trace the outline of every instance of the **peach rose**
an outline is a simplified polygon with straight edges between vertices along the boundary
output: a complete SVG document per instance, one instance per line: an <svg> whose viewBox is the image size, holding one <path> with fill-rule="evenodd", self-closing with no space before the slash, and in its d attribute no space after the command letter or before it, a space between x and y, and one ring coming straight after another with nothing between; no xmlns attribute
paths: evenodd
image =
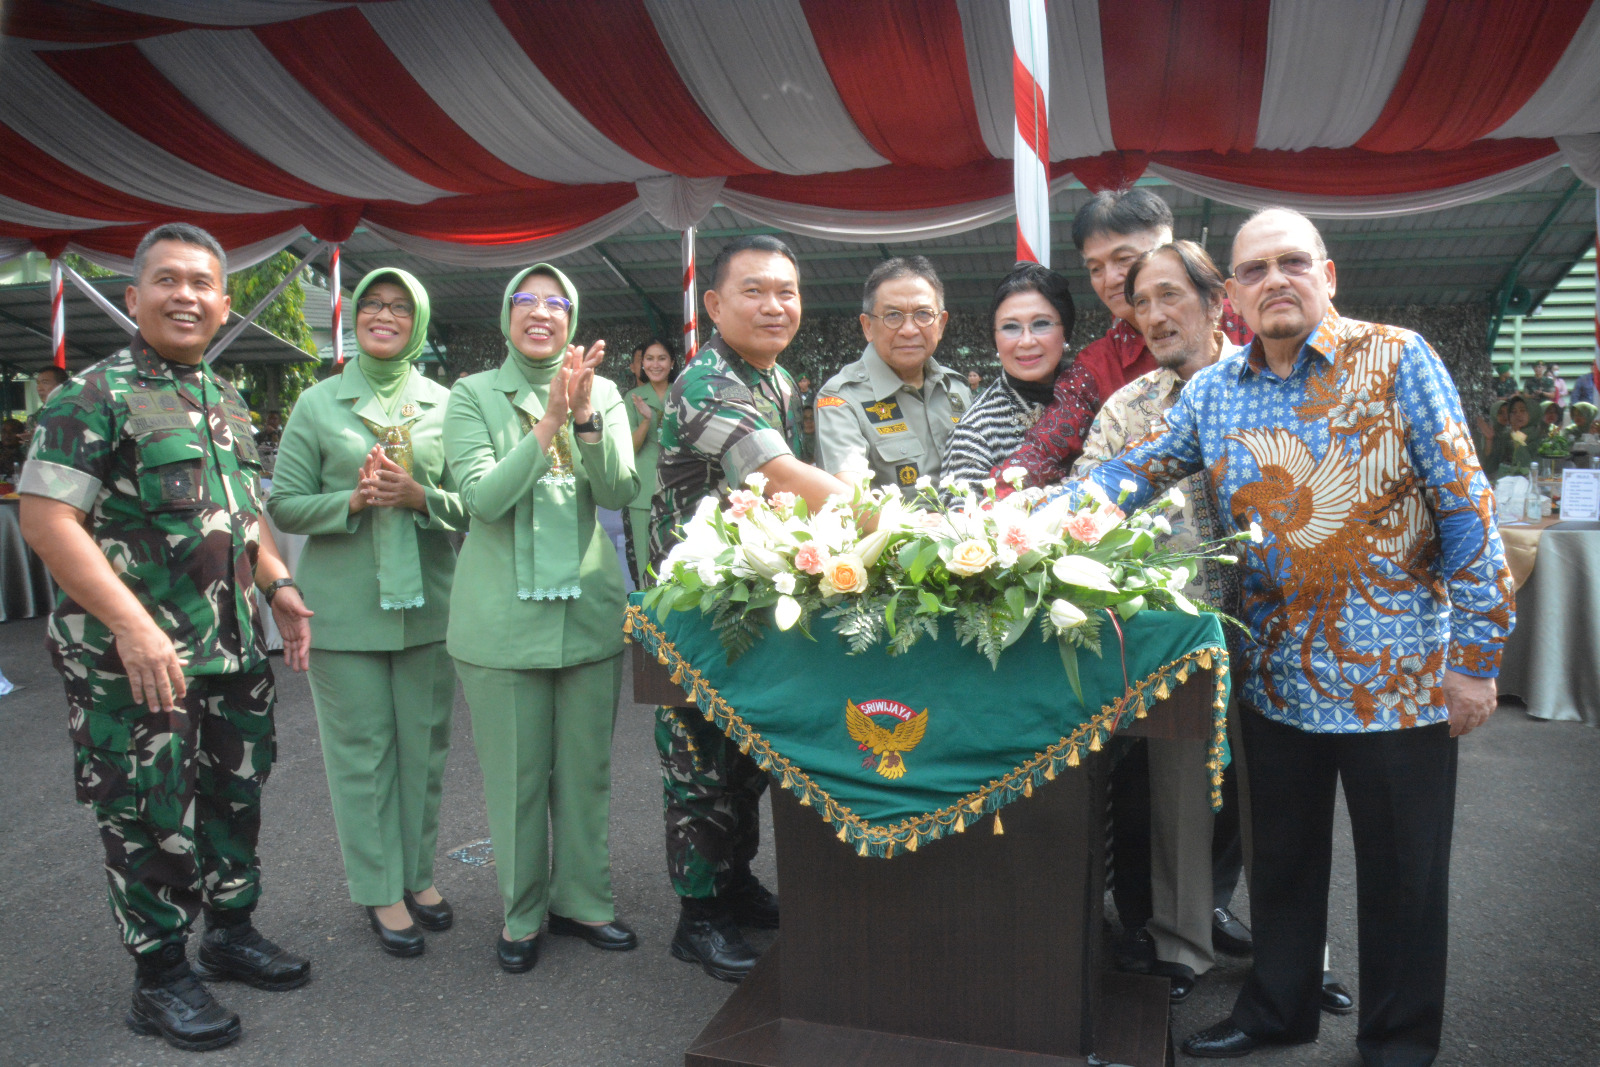
<svg viewBox="0 0 1600 1067"><path fill-rule="evenodd" d="M823 570L824 560L821 550L815 541L803 542L798 548L794 558L794 564L796 568L806 573L819 576Z"/></svg>
<svg viewBox="0 0 1600 1067"><path fill-rule="evenodd" d="M819 587L824 595L845 594L857 594L865 590L868 583L867 568L859 557L848 553L835 556L825 562Z"/></svg>
<svg viewBox="0 0 1600 1067"><path fill-rule="evenodd" d="M948 570L953 574L970 576L979 573L992 565L996 559L995 551L984 541L975 539L968 539L959 543L951 550L947 565Z"/></svg>

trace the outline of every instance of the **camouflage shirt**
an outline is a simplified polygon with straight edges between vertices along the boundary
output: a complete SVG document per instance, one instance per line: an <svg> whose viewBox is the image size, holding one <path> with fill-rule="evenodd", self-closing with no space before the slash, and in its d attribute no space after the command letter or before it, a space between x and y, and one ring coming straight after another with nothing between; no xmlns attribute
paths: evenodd
<svg viewBox="0 0 1600 1067"><path fill-rule="evenodd" d="M676 530L692 516L700 500L711 493L724 494L742 485L747 475L777 457L802 451L802 412L798 389L787 371L778 366L762 371L731 350L719 335L713 335L676 380L667 398L660 431L659 483L651 505L650 562L657 568L678 539Z"/></svg>
<svg viewBox="0 0 1600 1067"><path fill-rule="evenodd" d="M87 513L87 529L115 571L189 663L184 672L193 675L230 673L250 668L264 658L253 583L262 507L258 456L249 414L235 389L204 365L192 367L163 360L136 334L130 347L99 363L59 390L42 410L18 491L62 501ZM50 619L48 642L61 661L120 674L123 668L108 627L63 593Z"/></svg>

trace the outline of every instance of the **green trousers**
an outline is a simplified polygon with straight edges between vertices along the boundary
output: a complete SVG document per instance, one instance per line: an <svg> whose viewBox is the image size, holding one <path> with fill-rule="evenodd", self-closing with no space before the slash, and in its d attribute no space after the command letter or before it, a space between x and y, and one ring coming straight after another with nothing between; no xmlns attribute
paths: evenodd
<svg viewBox="0 0 1600 1067"><path fill-rule="evenodd" d="M333 811L352 901L365 906L385 906L400 902L404 891L416 892L432 886L442 780L451 740L451 715L455 689L453 662L442 641L390 652L312 650L309 677L318 722Z"/></svg>
<svg viewBox="0 0 1600 1067"><path fill-rule="evenodd" d="M628 561L635 588L644 589L649 558L650 523L651 513L649 507L640 508L630 506L626 511L625 537Z"/></svg>
<svg viewBox="0 0 1600 1067"><path fill-rule="evenodd" d="M474 741L483 775L488 821L507 930L513 941L538 932L548 910L578 921L607 922L615 919L609 852L610 751L621 682L622 655L561 669L515 670L487 668L456 661L472 718Z"/></svg>

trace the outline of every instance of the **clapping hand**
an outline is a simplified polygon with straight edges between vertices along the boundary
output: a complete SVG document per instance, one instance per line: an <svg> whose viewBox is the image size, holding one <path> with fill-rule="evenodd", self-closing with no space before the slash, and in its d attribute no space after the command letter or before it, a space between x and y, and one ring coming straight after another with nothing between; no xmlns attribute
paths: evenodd
<svg viewBox="0 0 1600 1067"><path fill-rule="evenodd" d="M386 454L380 444L368 456L361 482L361 490L366 497L368 506L403 507L426 512L426 499L421 485Z"/></svg>
<svg viewBox="0 0 1600 1067"><path fill-rule="evenodd" d="M580 423L588 422L593 413L591 395L595 371L604 359L605 342L599 339L586 349L572 344L567 347L563 365L567 375L566 382L567 407L574 421ZM552 383L552 396L555 387Z"/></svg>

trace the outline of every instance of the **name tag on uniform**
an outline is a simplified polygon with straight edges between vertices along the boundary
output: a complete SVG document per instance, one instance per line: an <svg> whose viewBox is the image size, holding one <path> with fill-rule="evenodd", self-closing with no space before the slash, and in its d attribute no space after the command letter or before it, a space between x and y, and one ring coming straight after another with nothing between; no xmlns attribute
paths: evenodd
<svg viewBox="0 0 1600 1067"><path fill-rule="evenodd" d="M909 428L907 423L902 421L875 427L877 433L881 435L885 435L908 432Z"/></svg>

